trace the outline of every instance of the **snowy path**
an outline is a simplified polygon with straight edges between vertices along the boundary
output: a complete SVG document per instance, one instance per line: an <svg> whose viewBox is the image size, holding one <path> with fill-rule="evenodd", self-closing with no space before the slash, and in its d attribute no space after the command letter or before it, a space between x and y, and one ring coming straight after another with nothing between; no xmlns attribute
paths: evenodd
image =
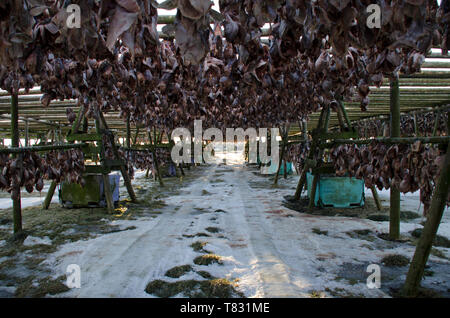
<svg viewBox="0 0 450 318"><path fill-rule="evenodd" d="M66 244L48 259L47 263L54 268L55 276L64 275L68 264L78 264L81 269L81 287L60 295L64 297L154 297L145 293L145 287L150 281L158 279L169 281L178 280L164 276L166 271L172 267L189 264L196 270L205 270L215 277L238 279L239 289L248 297L311 297L311 291L338 288L344 288L350 292L371 297L386 296L382 290L370 290L366 287L364 275L360 282L350 284L344 280L336 280L345 263L363 264L378 263L384 255L395 252L411 257L415 246L391 246L385 251L386 242L378 239L373 242L363 239L349 237L345 232L360 229L369 229L375 233L387 231L388 223L352 218L312 216L290 210L282 206L283 196L293 193L298 176L280 180L281 187L275 188L254 186L256 182L271 183L270 179L254 174L254 170L241 166L211 166L195 168L200 176L187 186L180 189L180 194L164 199L167 205L156 218L144 217L131 221L116 221L121 226L133 226L137 229L102 235L93 239ZM222 257L223 265L215 264L207 266L193 265L193 259L200 255L189 246L196 241L206 242L204 249ZM418 227L417 223L402 223L402 234ZM196 272L184 274L180 279L202 279ZM329 231L327 235L313 234L313 228ZM437 274L432 278L438 282L448 279ZM449 229L448 224L443 224L439 233L446 235L441 230ZM218 232L207 232L210 227L216 228ZM200 236L199 233L206 233L210 236ZM445 267L450 263L443 261Z"/></svg>

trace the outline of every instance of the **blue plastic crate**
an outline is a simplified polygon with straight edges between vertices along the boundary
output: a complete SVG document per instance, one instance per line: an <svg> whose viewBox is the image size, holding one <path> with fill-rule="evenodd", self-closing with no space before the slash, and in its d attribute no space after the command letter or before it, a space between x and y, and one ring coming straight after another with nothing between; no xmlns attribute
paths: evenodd
<svg viewBox="0 0 450 318"><path fill-rule="evenodd" d="M364 181L355 178L345 177L340 177L332 175L320 175L315 197L315 205L320 206L341 208L358 207L363 206L365 202L364 189ZM308 172L307 175L307 179L308 197L311 198L311 190L314 176Z"/></svg>

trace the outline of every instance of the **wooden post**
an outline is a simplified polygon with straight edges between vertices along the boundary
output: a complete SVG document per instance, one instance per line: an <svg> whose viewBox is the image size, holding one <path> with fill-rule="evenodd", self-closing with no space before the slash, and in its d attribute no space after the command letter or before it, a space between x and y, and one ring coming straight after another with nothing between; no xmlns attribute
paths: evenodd
<svg viewBox="0 0 450 318"><path fill-rule="evenodd" d="M430 208L428 212L427 220L425 224L414 254L403 289L403 294L409 297L417 295L421 280L423 276L425 266L427 261L443 214L448 196L450 181L450 144L449 142L443 165L441 169L440 175L433 194Z"/></svg>
<svg viewBox="0 0 450 318"><path fill-rule="evenodd" d="M83 119L83 124L82 131L85 133L89 132L88 131L88 127L89 129L88 124L89 126L88 120L85 116Z"/></svg>
<svg viewBox="0 0 450 318"><path fill-rule="evenodd" d="M398 77L396 74L396 77L391 79L390 84L390 112L391 110L390 119L390 137L400 137L400 119L399 84ZM390 214L389 237L390 239L395 240L400 238L400 191L394 187L390 187Z"/></svg>
<svg viewBox="0 0 450 318"><path fill-rule="evenodd" d="M84 105L82 104L78 112L77 117L73 124L72 125L71 133L74 134L78 132L81 121L84 117Z"/></svg>
<svg viewBox="0 0 450 318"><path fill-rule="evenodd" d="M52 180L48 191L44 201L43 204L42 208L46 210L48 209L55 191L57 184L56 182Z"/></svg>
<svg viewBox="0 0 450 318"><path fill-rule="evenodd" d="M381 211L382 207L380 199L378 195L378 193L376 188L373 184L370 189L371 189L376 206L378 211Z"/></svg>
<svg viewBox="0 0 450 318"><path fill-rule="evenodd" d="M301 176L294 196L294 199L298 201L300 199L303 188L306 183L306 175L307 171L309 168L308 164L306 163L302 170ZM314 155L314 152L318 144L318 133L315 134L317 135L313 135L313 138L309 154L308 155L308 159L313 159ZM324 114L325 108L322 108L322 110L319 117L319 121L317 126L319 130L322 125Z"/></svg>
<svg viewBox="0 0 450 318"><path fill-rule="evenodd" d="M182 163L179 163L178 165L182 176L185 176L184 169L183 171Z"/></svg>
<svg viewBox="0 0 450 318"><path fill-rule="evenodd" d="M317 190L317 186L319 182L320 178L320 174L317 172L314 176L312 185L311 194L311 195L308 208L311 209L315 206L315 198ZM331 109L332 108L328 107L325 120L323 127L324 127L325 134L328 130L329 122L331 114ZM323 149L320 149L319 152L318 162L318 166L320 166L321 165L323 153ZM320 134L322 131L320 127L318 129L317 143L320 143Z"/></svg>
<svg viewBox="0 0 450 318"><path fill-rule="evenodd" d="M274 181L274 185L277 185L279 177L279 174L283 160L284 155L287 143L287 136L289 129L289 123L282 128L282 143L281 152L279 160L278 166L275 177Z"/></svg>
<svg viewBox="0 0 450 318"><path fill-rule="evenodd" d="M341 109L343 116L344 114L345 121L347 125L349 130L352 130L352 126L346 110L342 100L342 98L340 98L339 103L339 108Z"/></svg>
<svg viewBox="0 0 450 318"><path fill-rule="evenodd" d="M417 115L414 111L413 117L414 127L414 132L415 136L419 136L418 126L417 119Z"/></svg>
<svg viewBox="0 0 450 318"><path fill-rule="evenodd" d="M436 112L435 115L436 116L433 130L433 136L436 136L437 135L437 131L439 126L440 116L441 116L440 112Z"/></svg>
<svg viewBox="0 0 450 318"><path fill-rule="evenodd" d="M337 116L341 132L345 131L345 127L343 118L341 109L342 108L338 107L336 113L337 111Z"/></svg>
<svg viewBox="0 0 450 318"><path fill-rule="evenodd" d="M136 129L136 133L133 141L133 145L136 145L137 144L137 140L139 133L140 129L138 126Z"/></svg>
<svg viewBox="0 0 450 318"><path fill-rule="evenodd" d="M19 147L19 138L20 138L19 134L18 113L18 95L14 94L11 97L11 147ZM22 225L21 202L21 198L20 187L13 189L13 191L18 191L17 198L13 199L13 220L14 224L13 227L14 233L18 233L22 231ZM13 157L17 157L14 154ZM20 166L22 166L21 163L20 161Z"/></svg>
<svg viewBox="0 0 450 318"><path fill-rule="evenodd" d="M126 122L126 147L129 148L131 147L131 138L130 121L130 117L128 114Z"/></svg>
<svg viewBox="0 0 450 318"><path fill-rule="evenodd" d="M29 145L29 124L28 120L25 120L25 147L28 147Z"/></svg>
<svg viewBox="0 0 450 318"><path fill-rule="evenodd" d="M157 158L156 151L156 128L154 129L153 142L152 141L151 134L151 132L149 132L149 140L152 142L151 148L152 148L152 159L154 167L154 169L156 172L156 176L154 176L158 178L161 187L165 186L164 185L161 175Z"/></svg>

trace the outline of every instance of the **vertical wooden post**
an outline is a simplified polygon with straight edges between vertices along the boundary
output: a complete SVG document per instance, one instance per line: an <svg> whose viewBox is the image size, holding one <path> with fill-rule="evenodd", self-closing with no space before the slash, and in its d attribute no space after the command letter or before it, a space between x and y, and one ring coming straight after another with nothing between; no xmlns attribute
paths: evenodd
<svg viewBox="0 0 450 318"><path fill-rule="evenodd" d="M133 141L133 145L136 145L137 143L137 141L140 129L139 127L136 127L136 133Z"/></svg>
<svg viewBox="0 0 450 318"><path fill-rule="evenodd" d="M126 147L129 148L131 147L131 138L130 121L130 117L128 114L126 122Z"/></svg>
<svg viewBox="0 0 450 318"><path fill-rule="evenodd" d="M287 137L289 129L289 123L282 128L282 143L281 152L279 160L278 166L275 177L274 181L274 185L277 185L279 177L279 173L281 168L282 163L284 159L283 159L286 148L287 142Z"/></svg>
<svg viewBox="0 0 450 318"><path fill-rule="evenodd" d="M347 125L349 130L353 129L352 128L351 122L348 116L347 112L343 103L342 98L340 98L339 103L339 108L341 109L343 116L344 114L345 121Z"/></svg>
<svg viewBox="0 0 450 318"><path fill-rule="evenodd" d="M419 135L418 124L417 119L418 121L417 116L417 115L414 111L413 117L414 127L414 133L417 138Z"/></svg>
<svg viewBox="0 0 450 318"><path fill-rule="evenodd" d="M380 211L382 208L381 202L379 197L378 194L376 187L373 184L370 189L371 189L374 200L378 211Z"/></svg>
<svg viewBox="0 0 450 318"><path fill-rule="evenodd" d="M433 136L437 136L437 132L439 125L441 115L440 112L436 112L435 115L436 116L433 130Z"/></svg>
<svg viewBox="0 0 450 318"><path fill-rule="evenodd" d="M339 121L340 130L341 132L345 131L345 127L343 118L342 113L342 111L340 107L337 107L336 114L337 112L338 123Z"/></svg>
<svg viewBox="0 0 450 318"><path fill-rule="evenodd" d="M25 120L25 147L28 147L29 145L29 124L28 120Z"/></svg>
<svg viewBox="0 0 450 318"><path fill-rule="evenodd" d="M57 184L55 181L52 181L51 183L48 191L44 201L43 204L43 209L47 210L48 209L51 202L51 200L54 194Z"/></svg>
<svg viewBox="0 0 450 318"><path fill-rule="evenodd" d="M88 132L88 127L89 129L88 124L89 126L88 120L85 116L83 119L83 123L82 130L85 134L86 133Z"/></svg>
<svg viewBox="0 0 450 318"><path fill-rule="evenodd" d="M390 137L400 137L400 117L399 86L398 75L396 75L395 78L391 78L390 85ZM399 239L400 235L400 191L394 187L391 187L390 192L390 217L389 234L389 238L394 240Z"/></svg>
<svg viewBox="0 0 450 318"><path fill-rule="evenodd" d="M18 113L18 95L14 94L11 97L11 147L19 147L19 138L20 138L19 134ZM13 220L14 224L13 227L14 233L18 233L22 231L22 224L21 203L21 199L20 186L12 190L18 192L17 198L13 199ZM17 157L14 154L13 157Z"/></svg>
<svg viewBox="0 0 450 318"><path fill-rule="evenodd" d="M443 215L448 195L450 183L450 145L449 143L444 161L437 184L436 184L426 222L416 248L407 276L403 290L403 294L409 297L417 295L421 280L423 276L425 266L427 261L440 223Z"/></svg>
<svg viewBox="0 0 450 318"><path fill-rule="evenodd" d="M156 172L156 176L154 176L158 178L161 187L165 186L164 185L161 175L159 167L159 164L157 159L156 150L157 141L156 140L156 127L154 130L153 137L153 141L151 145L152 151L152 159L154 167L154 169ZM149 138L152 142L151 133L151 132L149 132Z"/></svg>

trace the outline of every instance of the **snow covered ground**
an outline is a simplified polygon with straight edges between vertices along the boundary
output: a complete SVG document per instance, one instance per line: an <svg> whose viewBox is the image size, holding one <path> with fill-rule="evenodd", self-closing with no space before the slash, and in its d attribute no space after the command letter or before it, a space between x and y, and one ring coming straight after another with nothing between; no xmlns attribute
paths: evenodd
<svg viewBox="0 0 450 318"><path fill-rule="evenodd" d="M256 173L256 169L238 165L234 166L212 165L195 169L201 176L186 187L182 188L180 194L165 199L166 205L157 218L141 218L137 220L115 222L124 227L135 225L136 229L99 236L93 239L66 244L45 261L53 269L55 276L65 274L68 264L78 264L81 269L81 287L59 295L65 297L155 297L145 292L146 285L151 281L159 279L169 282L191 279L202 280L194 270L177 279L164 276L166 271L176 266L189 264L196 270L207 270L212 276L238 281L238 289L247 297L282 297L343 296L388 297L388 287L403 283L408 267L394 269L381 266L381 259L388 254L400 254L411 258L416 247L410 244L385 241L374 234L388 232L388 222L377 222L359 218L314 216L290 210L282 205L283 196L292 194L299 176L290 176L287 180L281 179L279 188L254 187L255 182L271 182ZM438 288L444 295L450 287L450 264L448 259L431 255L428 265L434 274L424 280L424 286ZM221 257L223 265L215 264L207 266L195 265L192 260L200 255L189 246L196 241L206 242L205 249ZM369 289L366 284L367 276L366 269L369 264L380 264L382 289ZM421 211L417 194L403 196L402 208L411 211ZM420 226L420 219L401 223L401 231L404 236ZM449 214L447 209L438 234L450 238ZM375 235L351 237L346 232L368 229ZM388 192L381 192L380 196L388 205ZM448 248L438 248L446 257L450 256ZM327 231L326 235L314 234L314 229ZM134 184L141 184L149 180L136 178ZM211 234L208 229L217 228Z"/></svg>
<svg viewBox="0 0 450 318"><path fill-rule="evenodd" d="M53 277L65 275L69 264L78 264L81 270L81 288L74 288L56 297L156 297L144 291L148 283L155 280L174 282L182 280L203 280L198 271L206 271L215 277L237 282L237 289L247 297L344 297L351 296L374 297L389 297L389 288L402 286L408 266L393 268L382 265L381 260L385 255L398 254L411 258L416 247L409 242L393 242L380 239L377 234L388 232L389 222L378 222L360 218L320 216L296 212L283 206L283 197L294 193L299 176L289 176L287 180L280 178L279 187L270 187L271 179L258 173L256 168L237 164L229 165L218 164L197 167L185 173L197 175L196 179L179 189L179 193L163 199L166 204L156 217L140 217L134 220L121 220L111 222L123 228L135 228L130 230L98 235L94 238L61 245L57 252L48 256L44 263L53 271ZM450 297L450 248L436 247L440 254L430 255L428 274L421 285L437 290L444 296ZM205 243L204 249L220 257L223 264L197 265L192 260L203 254L190 247L195 242ZM381 289L369 289L366 284L368 275L367 266L371 264L377 264L381 266ZM402 195L402 211L422 212L418 194ZM194 270L178 278L165 277L167 270L180 265L191 265ZM401 222L401 234L410 237L410 232L420 227L421 218ZM158 187L157 183L143 177L144 172L137 172L133 182L134 186L147 187ZM450 239L450 216L447 208L438 234ZM389 191L383 191L379 193L384 205L389 206ZM371 191L366 191L366 198L371 201ZM233 162L238 164L242 158L234 157ZM354 230L366 230L355 236ZM127 192L121 187L122 196Z"/></svg>

